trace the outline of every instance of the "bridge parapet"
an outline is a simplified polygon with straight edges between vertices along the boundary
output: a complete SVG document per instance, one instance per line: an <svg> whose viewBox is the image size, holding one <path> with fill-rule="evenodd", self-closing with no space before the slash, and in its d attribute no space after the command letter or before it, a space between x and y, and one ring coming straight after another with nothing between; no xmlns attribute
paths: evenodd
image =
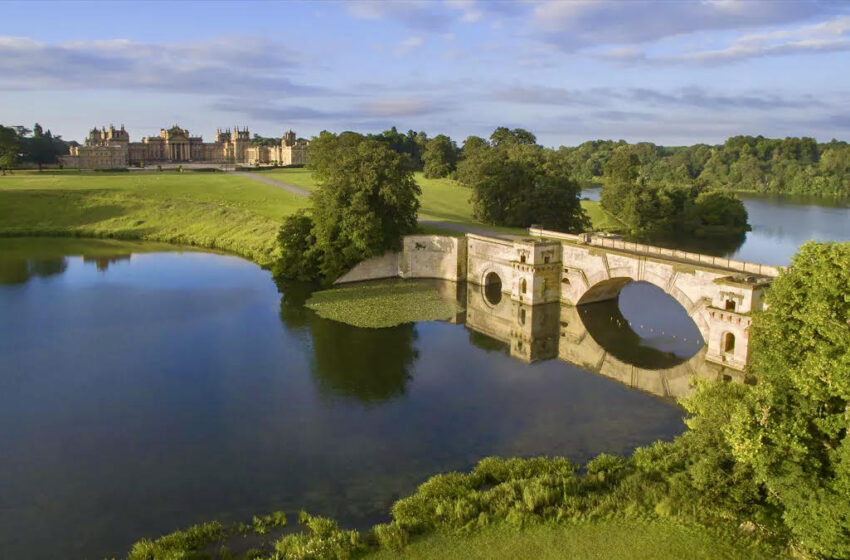
<svg viewBox="0 0 850 560"><path fill-rule="evenodd" d="M576 234L570 234L532 227L528 229L530 235L543 238L556 239L568 242L594 246L643 255L693 263L709 267L770 277L778 277L783 267L754 263L721 257L665 248L611 238L590 233Z"/></svg>

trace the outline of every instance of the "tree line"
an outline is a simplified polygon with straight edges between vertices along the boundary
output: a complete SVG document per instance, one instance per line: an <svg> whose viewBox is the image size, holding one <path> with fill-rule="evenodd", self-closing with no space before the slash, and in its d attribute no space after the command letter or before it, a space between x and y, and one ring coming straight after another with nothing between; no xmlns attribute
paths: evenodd
<svg viewBox="0 0 850 560"><path fill-rule="evenodd" d="M43 165L58 163L59 156L68 154L70 146L79 144L75 142L64 141L60 135L53 135L49 129L45 130L39 123L35 123L31 130L22 126L6 126L0 125L0 169L3 174L23 163L34 163L41 170Z"/></svg>
<svg viewBox="0 0 850 560"><path fill-rule="evenodd" d="M646 142L631 144L622 141L602 140L588 141L576 147L561 146L558 150L566 156L575 177L583 186L598 186L604 182L605 170L614 154L624 151L635 155L639 163L638 175L649 183L669 185L695 184L702 188L716 188L734 191L751 191L768 193L832 195L846 197L850 195L850 143L833 139L826 143L818 143L812 138L803 137L799 138L772 139L761 136L734 136L721 145L699 144L681 147L666 147Z"/></svg>

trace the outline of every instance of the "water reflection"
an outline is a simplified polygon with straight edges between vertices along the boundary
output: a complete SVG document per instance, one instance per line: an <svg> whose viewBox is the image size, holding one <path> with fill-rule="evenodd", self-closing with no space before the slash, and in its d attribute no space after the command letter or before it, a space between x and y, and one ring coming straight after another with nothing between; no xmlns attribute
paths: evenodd
<svg viewBox="0 0 850 560"><path fill-rule="evenodd" d="M506 349L514 358L527 362L557 359L616 380L626 385L666 398L679 398L691 392L691 379L696 376L708 379L733 379L743 381L742 373L705 361L705 349L696 326L673 299L653 286L634 286L640 293L626 305L630 318L624 315L618 300L575 307L558 303L530 306L505 298L498 304L490 305L485 288L470 285L466 293L466 327L471 330L470 340L476 340L479 346ZM637 324L640 331L652 331L643 335L634 330Z"/></svg>
<svg viewBox="0 0 850 560"><path fill-rule="evenodd" d="M0 259L0 284L10 285L27 283L31 278L40 277L44 278L59 275L65 272L68 266L66 258L61 258L41 259Z"/></svg>

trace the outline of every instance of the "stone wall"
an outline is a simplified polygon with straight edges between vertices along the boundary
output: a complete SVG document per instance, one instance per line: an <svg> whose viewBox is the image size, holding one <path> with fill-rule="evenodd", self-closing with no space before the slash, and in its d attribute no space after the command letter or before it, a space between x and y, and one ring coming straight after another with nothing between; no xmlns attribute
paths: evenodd
<svg viewBox="0 0 850 560"><path fill-rule="evenodd" d="M402 252L391 252L362 261L335 282L337 284L389 278L403 278L407 279L432 278L456 281L466 281L466 238L434 235L415 235L404 237Z"/></svg>

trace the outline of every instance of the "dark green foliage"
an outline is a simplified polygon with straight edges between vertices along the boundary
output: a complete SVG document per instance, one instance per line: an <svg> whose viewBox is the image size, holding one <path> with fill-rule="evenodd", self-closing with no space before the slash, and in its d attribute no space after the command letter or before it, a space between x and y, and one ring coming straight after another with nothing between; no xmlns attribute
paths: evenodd
<svg viewBox="0 0 850 560"><path fill-rule="evenodd" d="M384 143L388 147L395 152L403 156L405 164L411 171L418 171L423 169L423 157L428 140L426 133L422 131L416 132L412 130L408 130L406 134L401 133L397 131L396 127L394 127L379 134L369 134L368 138Z"/></svg>
<svg viewBox="0 0 850 560"><path fill-rule="evenodd" d="M458 166L458 180L472 189L473 214L477 219L490 224L513 227L527 227L533 224L562 231L581 231L587 227L589 221L581 208L579 186L572 179L564 158L557 153L532 143L534 137L525 131L511 131L497 128L493 147L470 136L463 149L464 158Z"/></svg>
<svg viewBox="0 0 850 560"><path fill-rule="evenodd" d="M749 229L747 211L738 197L729 191L706 191L693 183L681 185L658 183L647 177L644 161L657 161L659 154L653 145L639 144L632 146L621 146L612 153L605 167L601 200L603 207L617 217L633 238L659 240L682 236L739 238Z"/></svg>
<svg viewBox="0 0 850 560"><path fill-rule="evenodd" d="M850 196L850 145L836 140L820 144L811 138L768 139L761 136L736 136L728 139L722 146L711 146L702 144L686 147L662 147L647 143L629 145L622 140L618 142L601 140L586 142L575 148L561 147L559 151L567 157L577 179L584 187L601 183L605 168L619 148L627 146L638 156L642 175L649 184L686 185L694 183L703 188L719 188L734 191L753 191L775 193L812 194Z"/></svg>
<svg viewBox="0 0 850 560"><path fill-rule="evenodd" d="M17 131L13 128L0 125L0 170L3 174L17 165L21 148L21 141Z"/></svg>
<svg viewBox="0 0 850 560"><path fill-rule="evenodd" d="M760 382L734 411L725 432L737 460L753 470L755 479L766 487L771 502L782 509L785 523L804 547L827 558L850 558L850 439L847 432L850 419L850 347L850 244L808 242L793 259L791 268L773 283L767 299L769 307L757 317L751 329L751 360L749 370Z"/></svg>
<svg viewBox="0 0 850 560"><path fill-rule="evenodd" d="M518 128L511 130L505 127L499 127L491 134L490 141L494 146L523 144L521 145L536 145L536 136L530 132L526 130Z"/></svg>
<svg viewBox="0 0 850 560"><path fill-rule="evenodd" d="M273 266L273 274L278 278L283 278L300 281L309 281L317 278L319 273L319 266L321 255L316 246L316 240L313 230L314 225L312 220L302 209L286 217L277 237L278 242L281 248L281 257Z"/></svg>
<svg viewBox="0 0 850 560"><path fill-rule="evenodd" d="M282 258L275 270L278 278L322 280L328 285L361 260L400 248L402 236L416 231L420 190L402 156L380 142L349 131L338 135L322 132L311 144L308 156L309 165L319 185L312 197L312 219L303 214L287 219L278 238L281 244Z"/></svg>
<svg viewBox="0 0 850 560"><path fill-rule="evenodd" d="M447 136L441 134L427 141L423 157L423 169L425 178L441 178L448 177L456 168L459 151L456 144Z"/></svg>

